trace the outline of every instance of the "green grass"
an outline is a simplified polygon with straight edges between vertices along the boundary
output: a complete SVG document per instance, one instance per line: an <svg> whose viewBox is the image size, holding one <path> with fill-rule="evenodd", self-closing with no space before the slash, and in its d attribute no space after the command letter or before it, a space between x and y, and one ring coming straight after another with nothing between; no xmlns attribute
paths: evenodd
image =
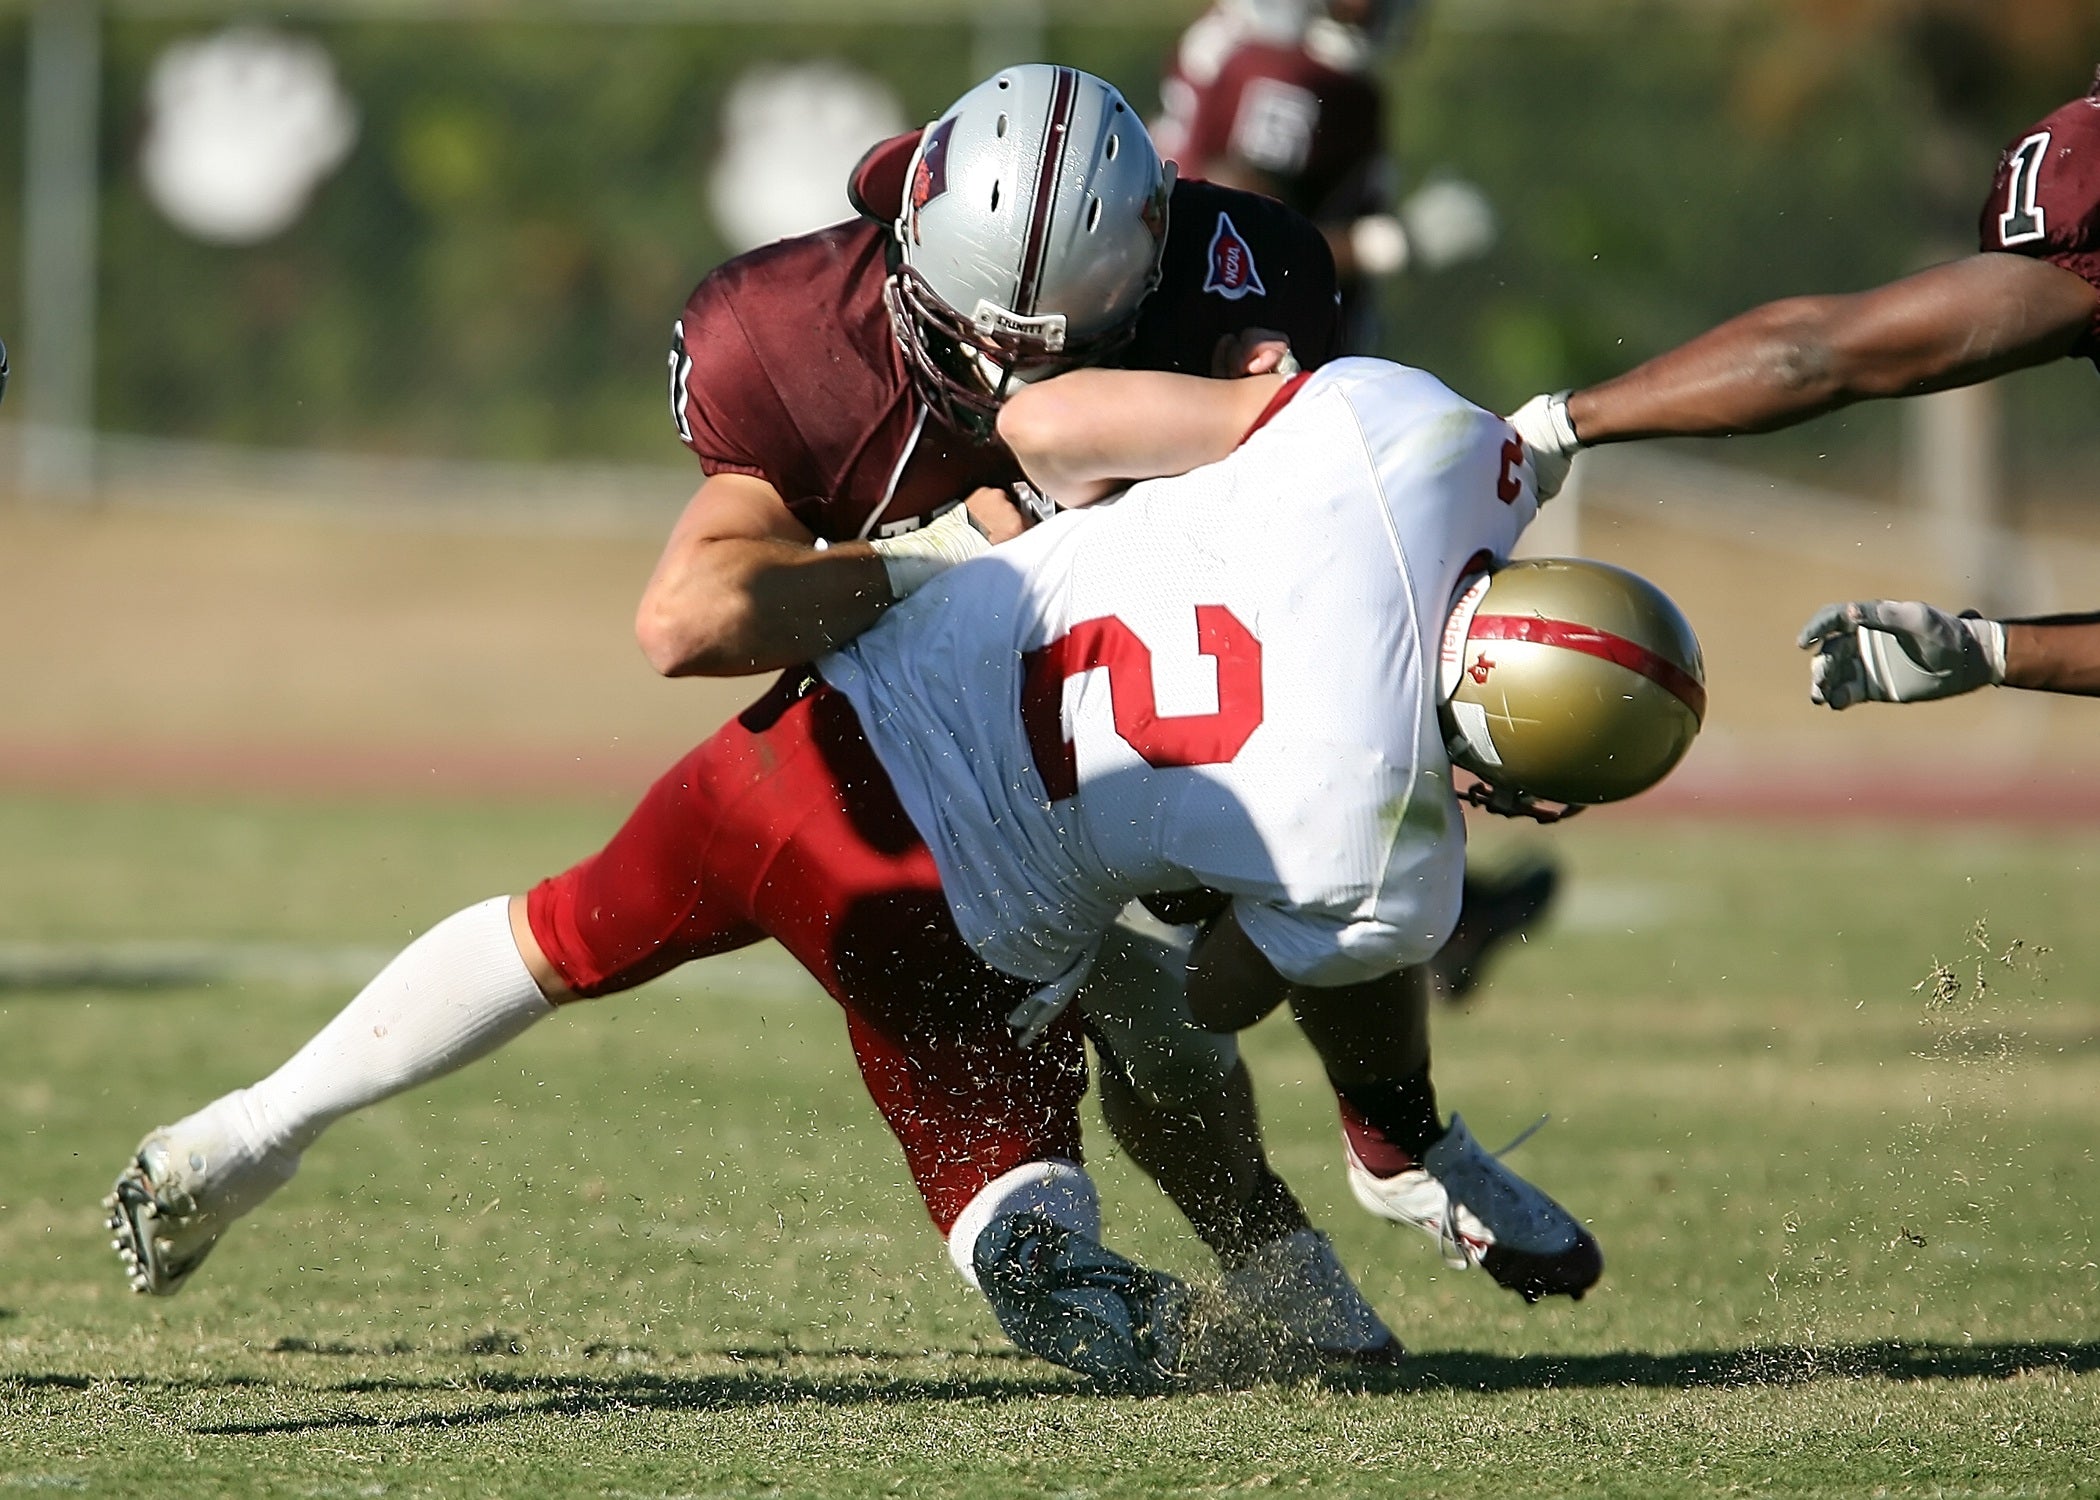
<svg viewBox="0 0 2100 1500"><path fill-rule="evenodd" d="M694 967L642 992L570 1011L468 1072L337 1127L282 1196L231 1235L189 1291L165 1303L130 1297L100 1234L97 1200L139 1133L269 1069L341 1003L340 990L263 978L159 991L0 991L0 1489L116 1495L1203 1495L1264 1489L1311 1494L2100 1494L2100 1271L2095 1264L2094 1100L2100 1097L2100 927L2087 918L2091 837L1671 825L1598 814L1555 837L1572 870L1566 920L1505 963L1482 1004L1437 1020L1441 1094L1493 1145L1551 1109L1517 1161L1593 1222L1609 1262L1589 1301L1530 1308L1346 1203L1328 1097L1295 1034L1270 1024L1249 1041L1277 1158L1416 1357L1395 1377L1303 1380L1150 1401L1106 1400L1008 1349L982 1304L955 1279L857 1080L833 1008L774 953ZM0 801L0 946L181 939L386 949L460 904L522 884L594 845L619 808ZM1167 1269L1202 1274L1201 1248L1095 1131L1113 1241Z"/></svg>

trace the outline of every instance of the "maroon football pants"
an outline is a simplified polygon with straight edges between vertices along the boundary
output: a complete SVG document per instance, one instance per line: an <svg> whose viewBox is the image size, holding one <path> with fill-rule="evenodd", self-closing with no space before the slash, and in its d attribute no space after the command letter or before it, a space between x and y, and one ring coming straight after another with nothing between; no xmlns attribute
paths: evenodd
<svg viewBox="0 0 2100 1500"><path fill-rule="evenodd" d="M813 974L844 1010L862 1078L899 1143L931 1216L944 1234L978 1190L1014 1167L1047 1157L1080 1158L1079 1101L1087 1084L1081 1031L1070 1014L1032 1048L1020 1049L1004 1019L1030 987L985 965L959 936L942 893L936 867L842 694L794 673L659 779L604 849L530 891L527 908L533 935L566 983L585 999L626 990L690 961L774 938Z"/></svg>

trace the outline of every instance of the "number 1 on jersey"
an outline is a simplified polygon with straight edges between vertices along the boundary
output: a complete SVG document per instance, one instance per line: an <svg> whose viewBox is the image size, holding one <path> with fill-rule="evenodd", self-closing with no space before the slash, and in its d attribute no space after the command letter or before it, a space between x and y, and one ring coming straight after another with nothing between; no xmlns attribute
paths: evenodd
<svg viewBox="0 0 2100 1500"><path fill-rule="evenodd" d="M1078 783L1075 747L1063 730L1062 691L1065 680L1096 668L1108 671L1115 730L1151 767L1160 768L1226 763L1235 757L1264 718L1261 641L1227 608L1220 605L1196 605L1197 651L1216 661L1218 708L1214 713L1164 717L1158 714L1152 651L1122 619L1110 615L1082 622L1057 639L1024 655L1021 716L1035 766L1053 803L1075 795Z"/></svg>
<svg viewBox="0 0 2100 1500"><path fill-rule="evenodd" d="M2051 132L2044 131L2026 137L2012 153L2007 206L1998 217L2001 244L2009 246L2041 239L2046 235L2046 217L2038 202L2040 169L2051 140Z"/></svg>

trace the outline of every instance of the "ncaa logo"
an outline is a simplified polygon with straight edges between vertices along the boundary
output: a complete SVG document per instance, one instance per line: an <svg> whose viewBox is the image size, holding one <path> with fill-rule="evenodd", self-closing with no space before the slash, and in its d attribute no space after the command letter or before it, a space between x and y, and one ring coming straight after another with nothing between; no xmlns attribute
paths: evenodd
<svg viewBox="0 0 2100 1500"><path fill-rule="evenodd" d="M1263 296L1265 292L1251 249L1228 215L1220 211L1209 246L1207 276L1202 288L1233 302L1250 295Z"/></svg>
<svg viewBox="0 0 2100 1500"><path fill-rule="evenodd" d="M956 122L950 118L939 122L930 129L918 154L908 187L909 213L913 242L920 243L918 216L929 202L947 192L946 159L948 143Z"/></svg>

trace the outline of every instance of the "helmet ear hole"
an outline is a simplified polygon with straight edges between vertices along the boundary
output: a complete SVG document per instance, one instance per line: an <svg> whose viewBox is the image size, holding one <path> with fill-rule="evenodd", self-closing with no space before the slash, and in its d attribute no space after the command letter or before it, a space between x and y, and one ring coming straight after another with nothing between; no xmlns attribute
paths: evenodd
<svg viewBox="0 0 2100 1500"><path fill-rule="evenodd" d="M1110 162L1115 161L1120 153L1120 136L1112 134L1107 137L1104 149L1105 159Z"/></svg>
<svg viewBox="0 0 2100 1500"><path fill-rule="evenodd" d="M990 211L996 212L1000 202L1002 184L995 179L992 186L989 202Z"/></svg>
<svg viewBox="0 0 2100 1500"><path fill-rule="evenodd" d="M1097 229L1102 215L1102 205L1100 199L1094 198L1089 205L1086 220L1086 230L1091 233Z"/></svg>
<svg viewBox="0 0 2100 1500"><path fill-rule="evenodd" d="M1009 116L1002 112L997 119L995 129L995 137L1002 139L1006 136L1009 124Z"/></svg>

